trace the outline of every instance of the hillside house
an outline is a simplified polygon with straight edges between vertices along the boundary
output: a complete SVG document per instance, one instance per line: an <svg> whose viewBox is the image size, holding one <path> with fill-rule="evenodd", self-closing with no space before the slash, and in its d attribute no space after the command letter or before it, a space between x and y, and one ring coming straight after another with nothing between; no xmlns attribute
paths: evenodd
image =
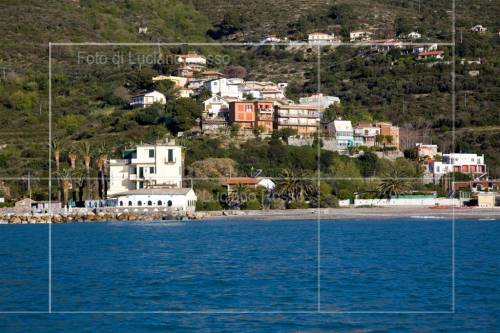
<svg viewBox="0 0 500 333"><path fill-rule="evenodd" d="M354 133L351 121L346 120L342 120L338 119L340 120L335 120L331 122L327 125L327 129L330 134L335 137L337 145L337 150L341 151L346 150L354 145Z"/></svg>
<svg viewBox="0 0 500 333"><path fill-rule="evenodd" d="M326 109L327 108L331 105L338 104L340 104L340 98L339 98L335 96L328 96L321 94L323 93L317 93L319 94L314 94L310 96L300 98L299 101L300 104L309 105L314 105L322 109Z"/></svg>
<svg viewBox="0 0 500 333"><path fill-rule="evenodd" d="M143 94L139 94L132 97L132 101L130 104L131 107L136 108L145 108L150 106L156 103L163 105L167 104L166 103L166 99L165 95L155 90L155 91L148 92Z"/></svg>
<svg viewBox="0 0 500 333"><path fill-rule="evenodd" d="M296 129L299 136L311 136L317 132L320 121L321 112L318 111L318 107L313 105L295 104L288 105L275 105L275 111L274 130L280 130L286 128Z"/></svg>
<svg viewBox="0 0 500 333"><path fill-rule="evenodd" d="M236 124L240 125L242 129L254 129L256 120L255 109L255 105L254 101L237 101L229 103L229 124Z"/></svg>
<svg viewBox="0 0 500 333"><path fill-rule="evenodd" d="M354 138L353 142L355 146L364 146L371 147L375 145L377 136L380 135L380 128L372 124L368 123L358 123L354 128L353 133L354 131Z"/></svg>
<svg viewBox="0 0 500 333"><path fill-rule="evenodd" d="M417 32L411 32L406 35L406 37L410 39L419 39L423 36L419 33Z"/></svg>
<svg viewBox="0 0 500 333"><path fill-rule="evenodd" d="M399 127L395 126L391 123L387 122L379 122L374 125L380 128L380 135L384 137L382 137L382 142L381 142L383 145L390 146L394 147L399 150L400 148L400 134Z"/></svg>
<svg viewBox="0 0 500 333"><path fill-rule="evenodd" d="M456 153L451 153L449 154L443 154L442 161L433 161L428 164L428 171L433 175L433 179L436 184L439 181L443 175L453 172L471 174L474 178L483 175L486 171L486 166L484 160L484 155Z"/></svg>
<svg viewBox="0 0 500 333"><path fill-rule="evenodd" d="M477 25L473 26L470 30L473 32L479 33L483 33L487 31L487 28L482 26L483 25Z"/></svg>
<svg viewBox="0 0 500 333"><path fill-rule="evenodd" d="M417 54L417 59L420 60L433 59L440 60L444 59L444 51L440 50L435 50L437 51L427 51L421 52Z"/></svg>
<svg viewBox="0 0 500 333"><path fill-rule="evenodd" d="M350 40L351 42L358 41L370 41L373 34L372 32L365 30L355 30L350 32Z"/></svg>
<svg viewBox="0 0 500 333"><path fill-rule="evenodd" d="M308 43L312 45L317 45L333 43L337 42L333 33L331 34L324 33L320 32L316 32L308 34Z"/></svg>

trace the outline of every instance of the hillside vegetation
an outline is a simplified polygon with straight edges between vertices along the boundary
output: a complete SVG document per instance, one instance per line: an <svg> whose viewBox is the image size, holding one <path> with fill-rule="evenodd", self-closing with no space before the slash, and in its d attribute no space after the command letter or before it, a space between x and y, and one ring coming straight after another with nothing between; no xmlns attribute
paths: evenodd
<svg viewBox="0 0 500 333"><path fill-rule="evenodd" d="M152 88L151 77L158 74L173 74L175 68L169 64L158 65L138 64L88 66L77 62L79 52L111 55L118 52L135 56L156 53L168 54L188 52L227 56L228 63L210 63L211 68L222 71L228 64L246 67L247 79L267 80L290 83L287 94L293 99L317 91L318 73L322 93L340 96L343 105L334 115L354 120L389 120L402 127L431 134L423 139L437 143L447 152L453 147L453 125L456 129L456 151L485 153L492 172L500 175L500 158L498 152L500 133L499 11L496 1L457 2L456 123L452 121L451 47L441 47L446 53L445 62L437 64L420 63L398 51L378 53L368 48L352 47L322 48L321 71L317 72L317 55L313 49L277 47L194 47L183 45L175 47L53 47L53 112L52 135L66 147L62 158L67 158L67 149L87 140L95 147L106 142L111 156L119 156L121 149L134 143L150 141L191 127L199 113L200 101L190 102L176 100L175 92L168 86L159 87L171 97L166 111L137 111L128 108L131 95L143 89ZM0 49L0 177L18 177L30 174L41 176L48 175L48 41L87 42L223 42L228 40L257 41L269 34L298 39L313 31L333 32L342 35L353 29L370 28L380 37L393 38L397 31L417 30L425 34L425 40L451 41L451 2L443 0L419 1L319 1L253 0L244 2L235 0L191 1L165 0L68 1L6 0L2 2ZM238 161L242 174L248 174L252 166L266 168L268 173L276 174L277 170L263 162L265 156L274 156L288 150L276 144L258 143L259 151L254 153L249 145L229 147L227 142L216 142L213 152L203 138L204 151L197 150L201 140L185 136L183 144L189 147L192 158L208 158L209 152L218 157L230 157ZM475 23L487 26L489 31L482 35L468 31ZM282 165L303 168L293 159ZM261 158L253 160L247 157L258 152ZM147 27L147 33L139 33L139 27ZM481 64L466 63L481 58ZM470 75L470 71L480 71L477 76Z"/></svg>

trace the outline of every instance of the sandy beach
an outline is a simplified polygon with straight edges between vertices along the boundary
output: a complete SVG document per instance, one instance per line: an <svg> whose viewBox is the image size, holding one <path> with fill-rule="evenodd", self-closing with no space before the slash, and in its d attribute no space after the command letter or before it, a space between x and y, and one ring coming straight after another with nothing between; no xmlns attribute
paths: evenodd
<svg viewBox="0 0 500 333"><path fill-rule="evenodd" d="M320 218L324 220L357 219L382 219L406 217L411 218L435 218L450 219L454 217L457 219L495 219L500 220L500 208L487 209L479 208L442 208L438 209L426 207L398 207L376 208L372 207L370 208L334 208L312 209L276 210L250 211L226 211L222 214L217 214L205 217L208 219L248 219L271 220L316 220Z"/></svg>

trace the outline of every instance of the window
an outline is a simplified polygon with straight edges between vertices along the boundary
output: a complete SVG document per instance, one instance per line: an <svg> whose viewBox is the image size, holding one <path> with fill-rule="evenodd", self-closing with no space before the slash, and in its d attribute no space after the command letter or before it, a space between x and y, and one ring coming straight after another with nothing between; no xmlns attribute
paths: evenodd
<svg viewBox="0 0 500 333"><path fill-rule="evenodd" d="M167 204L170 208L172 205L172 201L170 200L168 200Z"/></svg>
<svg viewBox="0 0 500 333"><path fill-rule="evenodd" d="M152 206L152 202L150 199L147 203L148 206Z"/></svg>
<svg viewBox="0 0 500 333"><path fill-rule="evenodd" d="M132 206L132 201L128 201L128 205L129 207Z"/></svg>
<svg viewBox="0 0 500 333"><path fill-rule="evenodd" d="M157 204L158 206L162 206L162 201L160 200L158 200Z"/></svg>
<svg viewBox="0 0 500 333"><path fill-rule="evenodd" d="M119 204L121 206L123 206L123 201L120 201Z"/></svg>
<svg viewBox="0 0 500 333"><path fill-rule="evenodd" d="M151 174L155 174L155 167L150 167L149 170L150 175Z"/></svg>
<svg viewBox="0 0 500 333"><path fill-rule="evenodd" d="M172 162L174 161L173 154L173 149L168 149L168 162Z"/></svg>
<svg viewBox="0 0 500 333"><path fill-rule="evenodd" d="M138 206L142 206L142 201L138 201L137 204Z"/></svg>
<svg viewBox="0 0 500 333"><path fill-rule="evenodd" d="M137 169L135 167L131 167L130 169L130 173L135 175L137 173Z"/></svg>
<svg viewBox="0 0 500 333"><path fill-rule="evenodd" d="M154 149L149 149L149 156L150 158L154 158L155 157L155 153Z"/></svg>

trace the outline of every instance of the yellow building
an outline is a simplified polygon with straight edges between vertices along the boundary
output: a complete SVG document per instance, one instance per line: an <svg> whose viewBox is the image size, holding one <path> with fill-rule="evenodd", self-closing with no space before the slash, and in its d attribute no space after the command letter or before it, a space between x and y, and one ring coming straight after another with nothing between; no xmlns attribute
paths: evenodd
<svg viewBox="0 0 500 333"><path fill-rule="evenodd" d="M481 208L494 208L496 204L496 193L494 192L482 192L478 193L478 207Z"/></svg>

